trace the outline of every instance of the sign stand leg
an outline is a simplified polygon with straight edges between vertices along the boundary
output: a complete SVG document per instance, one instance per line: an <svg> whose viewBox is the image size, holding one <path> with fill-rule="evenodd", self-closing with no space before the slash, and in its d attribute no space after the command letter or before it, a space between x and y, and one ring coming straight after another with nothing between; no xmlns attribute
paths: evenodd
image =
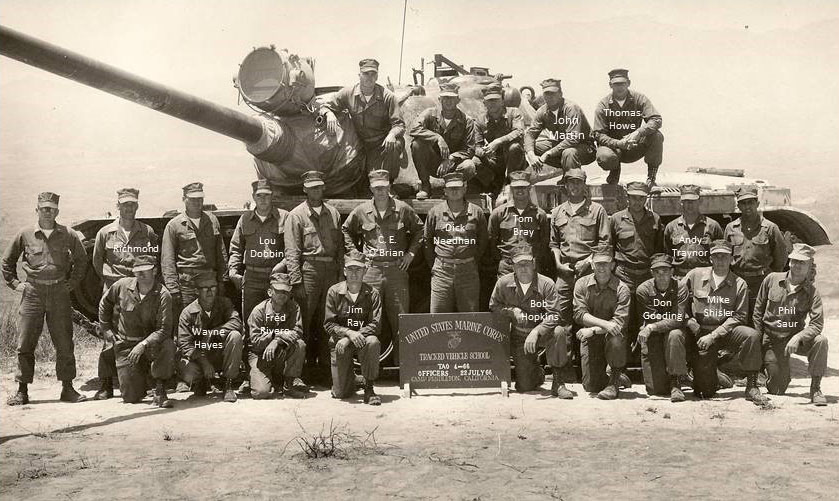
<svg viewBox="0 0 839 501"><path fill-rule="evenodd" d="M412 391L411 390L410 385L409 383L405 383L403 389L403 397L406 398L410 399Z"/></svg>
<svg viewBox="0 0 839 501"><path fill-rule="evenodd" d="M502 397L507 398L509 397L509 386L507 381L502 381L501 384L501 393Z"/></svg>

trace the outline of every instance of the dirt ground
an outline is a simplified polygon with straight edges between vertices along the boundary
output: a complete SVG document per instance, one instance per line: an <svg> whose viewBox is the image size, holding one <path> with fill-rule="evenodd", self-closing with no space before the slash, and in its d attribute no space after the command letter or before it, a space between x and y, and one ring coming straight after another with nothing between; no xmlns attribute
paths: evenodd
<svg viewBox="0 0 839 501"><path fill-rule="evenodd" d="M839 344L835 336L839 317L829 318L825 331L831 336L830 371L822 386L831 404L820 409L809 405L805 362L793 361L794 380L787 396L774 398L765 410L743 400L743 387L725 390L712 400L673 404L666 398L648 397L639 383L612 403L588 396L577 383L569 386L579 394L572 402L549 398L547 383L541 394L510 394L509 399L492 392L421 391L421 396L405 399L394 381L384 381L382 407L332 400L327 389L318 389L311 399L259 401L244 398L231 405L218 398L190 398L188 393L175 394L176 408L165 410L142 404L124 404L118 399L73 405L57 402L59 388L47 366L31 389L32 404L18 408L2 407L0 484L5 499L112 499L116 498L197 499L279 498L288 496L367 499L396 498L486 499L685 498L834 498L839 484ZM297 440L319 435L331 436L337 451L332 458L306 459ZM81 367L84 392L93 395L95 365L86 359ZM16 386L7 371L0 382L0 397L4 400Z"/></svg>

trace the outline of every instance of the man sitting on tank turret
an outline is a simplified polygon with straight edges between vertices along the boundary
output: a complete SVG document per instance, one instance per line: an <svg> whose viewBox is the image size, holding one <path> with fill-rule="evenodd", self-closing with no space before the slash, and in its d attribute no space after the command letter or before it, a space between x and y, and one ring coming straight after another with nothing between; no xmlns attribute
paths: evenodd
<svg viewBox="0 0 839 501"><path fill-rule="evenodd" d="M581 108L563 97L560 79L549 78L541 82L545 104L538 109L533 122L524 137L524 147L527 163L538 172L545 164L566 171L579 168L594 161L594 145L589 124Z"/></svg>
<svg viewBox="0 0 839 501"><path fill-rule="evenodd" d="M398 177L401 159L404 149L404 137L405 127L395 95L377 83L379 63L374 59L362 59L359 63L359 83L343 88L324 104L327 131L335 136L341 128L336 113L346 110L352 119L363 148L365 174L380 168L389 172L391 184ZM367 176L362 176L363 181L367 182Z"/></svg>
<svg viewBox="0 0 839 501"><path fill-rule="evenodd" d="M524 151L522 145L522 139L525 129L523 116L517 108L505 106L503 99L503 91L500 83L492 83L483 89L483 99L486 110L486 117L484 121L477 124L481 137L476 148L475 156L479 161L477 167L476 181L480 182L482 192L500 193L507 175L524 167Z"/></svg>
<svg viewBox="0 0 839 501"><path fill-rule="evenodd" d="M442 178L447 174L456 170L462 172L467 181L474 177L476 169L473 159L477 138L476 126L472 118L467 117L457 106L460 101L458 84L450 83L442 83L439 96L440 106L424 110L417 118L411 130L412 141L411 146L412 157L422 186L415 197L420 200L427 199L430 192L430 174L435 171L437 177Z"/></svg>
<svg viewBox="0 0 839 501"><path fill-rule="evenodd" d="M654 184L657 172L662 161L663 143L663 136L660 131L662 124L661 116L651 102L645 95L629 90L628 69L614 69L608 73L612 92L598 103L596 108L593 134L598 144L596 155L598 165L609 172L607 183L616 184L620 181L621 163L631 163L644 158L648 168L647 183L651 188Z"/></svg>

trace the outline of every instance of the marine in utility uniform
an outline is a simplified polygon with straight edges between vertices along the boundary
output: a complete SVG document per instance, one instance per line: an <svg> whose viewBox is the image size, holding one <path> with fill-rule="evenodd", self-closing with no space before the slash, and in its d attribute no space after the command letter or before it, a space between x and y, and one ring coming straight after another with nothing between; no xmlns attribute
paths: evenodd
<svg viewBox="0 0 839 501"><path fill-rule="evenodd" d="M647 185L653 187L663 156L663 135L660 131L662 124L661 116L650 100L645 95L629 89L630 83L627 69L614 69L608 73L611 93L599 102L595 111L593 134L597 144L596 156L598 165L604 170L608 171L607 184L619 184L622 163L631 163L643 158L647 166Z"/></svg>
<svg viewBox="0 0 839 501"><path fill-rule="evenodd" d="M686 399L681 387L682 380L687 374L687 346L694 341L688 338L686 325L689 294L686 286L673 277L673 260L671 256L660 252L651 257L651 268L652 278L640 284L635 292L637 319L636 324L641 328L636 339L640 346L642 370L647 393L651 395L669 395L672 402L680 402Z"/></svg>
<svg viewBox="0 0 839 501"><path fill-rule="evenodd" d="M247 350L251 396L255 399L267 399L273 395L294 398L304 398L308 389L301 377L305 356L306 345L303 339L302 317L299 306L292 297L292 287L287 274L279 273L272 275L266 299L254 307L248 318L250 341Z"/></svg>
<svg viewBox="0 0 839 501"><path fill-rule="evenodd" d="M480 207L464 199L465 189L465 179L461 172L453 172L445 176L445 199L428 212L425 224L425 260L432 268L430 308L431 313L469 312L478 311L480 287L478 265L487 247L488 239L485 215Z"/></svg>
<svg viewBox="0 0 839 501"><path fill-rule="evenodd" d="M563 96L560 79L549 78L541 82L545 104L538 108L534 119L524 136L524 149L527 163L536 171L547 165L567 171L571 169L579 169L583 166L593 162L595 158L594 142L591 136L591 128L582 109L576 104L567 100Z"/></svg>
<svg viewBox="0 0 839 501"><path fill-rule="evenodd" d="M474 156L478 159L476 167L476 175L473 182L478 183L475 192L499 194L508 175L525 167L523 144L523 137L525 129L524 117L518 108L505 106L501 83L491 83L482 90L483 103L486 109L486 117L477 123L477 128L480 135Z"/></svg>
<svg viewBox="0 0 839 501"><path fill-rule="evenodd" d="M497 274L499 278L513 271L512 252L515 247L523 242L529 244L536 260L537 270L543 274L551 257L548 248L550 237L550 222L544 210L532 203L530 196L531 188L530 174L525 171L516 171L509 174L512 199L504 204L493 209L488 220L488 234L493 263L497 263Z"/></svg>
<svg viewBox="0 0 839 501"><path fill-rule="evenodd" d="M408 312L410 302L408 269L421 248L424 229L424 225L412 207L390 196L390 181L386 170L369 172L369 183L373 198L354 208L342 226L346 252L359 249L368 257L368 268L363 280L374 287L379 293L391 331L395 352L395 363L398 364L398 341L399 315Z"/></svg>
<svg viewBox="0 0 839 501"><path fill-rule="evenodd" d="M574 288L575 282L580 278L592 272L591 257L596 250L611 250L611 241L610 220L606 211L599 203L591 201L587 196L586 175L581 169L572 169L567 172L561 181L567 192L567 200L552 210L550 241L550 245L557 272L556 289L560 302L559 307L563 323L567 324L572 321Z"/></svg>
<svg viewBox="0 0 839 501"><path fill-rule="evenodd" d="M18 366L15 379L18 383L18 391L7 400L7 405L21 405L29 403L28 386L33 381L35 361L34 353L41 335L45 318L56 353L55 372L57 379L62 382L61 401L78 402L87 399L73 388L72 382L76 374L70 292L81 285L87 266L87 254L76 231L56 222L59 211L59 194L44 192L38 195L36 210L38 221L34 226L19 231L6 249L2 261L2 271L5 282L12 289L21 293L19 333L17 350ZM17 265L20 259L26 278L23 282L18 278Z"/></svg>
<svg viewBox="0 0 839 501"><path fill-rule="evenodd" d="M476 174L476 166L473 160L478 139L478 134L474 120L463 113L457 106L460 101L458 85L453 83L441 83L439 98L440 106L427 109L419 114L410 132L412 157L421 185L416 197L419 200L427 199L430 193L430 176L434 175L442 179L447 174L455 171L462 172L467 182Z"/></svg>
<svg viewBox="0 0 839 501"><path fill-rule="evenodd" d="M172 335L172 307L170 294L157 278L157 260L154 256L142 255L135 258L132 265L133 277L119 279L107 289L99 303L99 322L104 336L115 355L121 395L125 403L138 403L145 397L147 377L151 376L155 382L155 392L152 404L162 408L168 408L174 406L166 395L165 384L174 374L176 350Z"/></svg>
<svg viewBox="0 0 839 501"><path fill-rule="evenodd" d="M365 173L377 170L387 170L391 183L398 177L402 156L404 152L404 139L405 127L396 97L391 91L376 83L379 69L379 62L369 58L359 61L359 83L343 88L324 104L328 132L335 136L342 132L336 113L347 112L351 118L360 141L364 157Z"/></svg>
<svg viewBox="0 0 839 501"><path fill-rule="evenodd" d="M214 274L219 285L223 284L227 277L227 255L219 222L215 215L203 210L204 192L202 183L194 182L183 187L184 212L176 216L167 223L162 236L161 263L164 284L172 296L173 302L173 314L178 317L181 310L197 298L195 279L199 274L210 272Z"/></svg>
<svg viewBox="0 0 839 501"><path fill-rule="evenodd" d="M745 281L731 271L732 247L726 240L717 240L712 243L710 251L712 267L697 268L688 273L684 280L691 297L686 324L696 342L697 353L693 365L693 387L695 395L702 399L712 397L720 387L717 369L718 350L724 349L734 352L747 376L746 399L758 404L766 402L757 385L757 374L762 365L761 338L759 332L745 325L748 311L748 290Z"/></svg>
<svg viewBox="0 0 839 501"><path fill-rule="evenodd" d="M381 345L377 336L381 314L381 300L378 292L371 285L364 283L363 278L367 268L365 255L357 250L351 250L346 257L344 267L346 280L332 286L327 293L325 310L324 329L330 337L332 382L332 397L341 399L348 398L355 394L356 384L353 369L353 357L357 358L361 367L364 392L363 402L370 405L381 405L381 400L374 390L374 382L378 377Z"/></svg>
<svg viewBox="0 0 839 501"><path fill-rule="evenodd" d="M664 229L663 238L664 252L673 257L674 276L679 279L683 278L689 271L695 268L710 266L710 245L713 240L723 239L723 230L718 222L700 213L700 187L695 185L679 185L681 215L667 224Z"/></svg>
<svg viewBox="0 0 839 501"><path fill-rule="evenodd" d="M329 350L328 337L322 330L326 291L338 281L343 264L344 242L340 224L340 216L336 208L323 200L324 182L322 172L309 171L303 174L303 187L307 198L291 211L286 219L285 240L286 264L294 295L302 309L304 334L307 347L307 358L310 368L318 370L317 378L326 380L329 376Z"/></svg>
<svg viewBox="0 0 839 501"><path fill-rule="evenodd" d="M136 214L139 207L139 190L135 188L124 188L117 191L117 208L120 217L98 230L95 239L92 260L93 269L103 281L103 293L120 278L134 277L132 269L136 259L141 256L152 256L156 258L160 254L159 238L150 226L136 219ZM93 397L97 401L113 397L114 378L117 377L117 368L115 364L115 356L111 344L105 341L98 362L98 374L100 388Z"/></svg>
<svg viewBox="0 0 839 501"><path fill-rule="evenodd" d="M517 246L512 253L514 271L499 278L492 293L489 304L491 311L499 312L507 316L512 323L511 351L516 371L515 383L517 392L526 392L535 390L544 382L545 374L538 360L538 348L543 347L546 351L547 362L552 368L553 380L551 390L552 396L567 399L573 398L573 393L565 387L560 370L566 366L568 360L566 344L570 325L561 325L553 280L536 272L535 257L531 247L525 243Z"/></svg>
<svg viewBox="0 0 839 501"><path fill-rule="evenodd" d="M824 325L822 300L811 278L811 269L814 265L815 248L802 243L795 243L789 258L789 272L771 272L764 280L758 292L753 317L754 327L762 336L764 366L768 374L766 385L770 394L780 395L784 394L790 382L789 358L791 354L805 355L808 360L808 371L811 377L810 398L813 404L824 407L827 403L819 385L827 369L828 341L822 332Z"/></svg>
<svg viewBox="0 0 839 501"><path fill-rule="evenodd" d="M742 214L740 218L731 222L726 225L723 238L731 244L733 251L732 271L744 280L748 287L749 295L747 324L751 324L756 297L761 284L769 273L783 271L788 255L785 239L777 224L763 217L759 210L759 202L756 187L741 187L736 194L738 207Z"/></svg>
<svg viewBox="0 0 839 501"><path fill-rule="evenodd" d="M626 327L629 314L630 294L628 287L613 274L613 259L610 250L598 250L592 257L593 273L578 280L574 287L574 322L581 327L575 335L580 345L582 376L582 383L585 390L591 393L597 393L598 398L610 401L619 397L620 377L625 367L627 354ZM608 378L606 372L607 363L611 370Z"/></svg>
<svg viewBox="0 0 839 501"><path fill-rule="evenodd" d="M197 396L205 395L217 373L221 370L224 381L224 402L235 402L237 397L233 387L233 380L239 375L243 348L243 327L241 319L230 300L220 294L215 274L211 272L203 272L195 277L194 281L199 297L184 308L179 317L178 330L178 347L180 359L177 366L178 374L192 389Z"/></svg>

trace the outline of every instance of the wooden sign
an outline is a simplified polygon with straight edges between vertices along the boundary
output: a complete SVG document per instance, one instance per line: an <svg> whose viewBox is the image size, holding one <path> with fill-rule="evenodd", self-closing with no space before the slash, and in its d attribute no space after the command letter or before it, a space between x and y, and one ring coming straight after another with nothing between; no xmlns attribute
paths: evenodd
<svg viewBox="0 0 839 501"><path fill-rule="evenodd" d="M510 345L509 320L495 313L481 312L477 313L421 314L400 314L399 352L400 356L400 383L406 396L410 397L411 390L426 388L499 388L506 397L511 378L510 367Z"/></svg>

